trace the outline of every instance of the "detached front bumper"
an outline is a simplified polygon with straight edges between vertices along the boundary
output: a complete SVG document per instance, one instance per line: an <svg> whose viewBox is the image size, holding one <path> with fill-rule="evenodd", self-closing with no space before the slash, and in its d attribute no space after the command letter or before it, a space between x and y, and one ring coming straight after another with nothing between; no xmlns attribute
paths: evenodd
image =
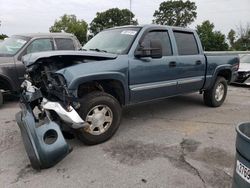
<svg viewBox="0 0 250 188"><path fill-rule="evenodd" d="M16 114L16 120L18 125L20 129L26 151L31 163L32 167L36 169L40 169L52 167L61 160L68 154L70 153L71 149L67 142L65 140L59 125L55 122L51 120L50 116L50 112L54 111L65 123L73 128L80 128L85 126L85 123L80 117L75 110L71 107L68 111L62 107L60 103L48 101L47 99L43 98L41 93L39 89L35 89L24 92L21 96L20 103L21 111ZM40 108L44 111L45 116L39 118L35 116L33 110L38 104Z"/></svg>

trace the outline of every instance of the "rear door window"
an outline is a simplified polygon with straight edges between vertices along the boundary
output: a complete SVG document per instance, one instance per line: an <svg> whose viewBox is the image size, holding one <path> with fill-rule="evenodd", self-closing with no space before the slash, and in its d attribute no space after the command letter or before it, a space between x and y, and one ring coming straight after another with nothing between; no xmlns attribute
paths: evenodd
<svg viewBox="0 0 250 188"><path fill-rule="evenodd" d="M199 52L196 40L194 34L190 32L188 32L174 31L174 34L178 50L178 54L181 55L194 55L199 54Z"/></svg>
<svg viewBox="0 0 250 188"><path fill-rule="evenodd" d="M55 38L56 46L57 46L57 50L75 50L75 46L73 40L69 38Z"/></svg>

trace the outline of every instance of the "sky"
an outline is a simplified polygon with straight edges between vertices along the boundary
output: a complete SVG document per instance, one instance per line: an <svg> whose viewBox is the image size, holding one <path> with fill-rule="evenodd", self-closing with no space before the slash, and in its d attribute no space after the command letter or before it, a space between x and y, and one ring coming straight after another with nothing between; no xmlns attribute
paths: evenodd
<svg viewBox="0 0 250 188"><path fill-rule="evenodd" d="M55 20L60 18L64 14L72 14L76 15L78 19L83 19L89 24L95 16L97 12L101 12L111 8L129 8L130 6L129 0L0 0L0 17L1 23L0 30L0 34L3 33L9 35L20 33L49 32L49 27L53 25ZM194 29L197 24L201 24L204 20L209 20L214 23L215 29L220 31L225 34L227 34L231 28L236 30L240 25L245 26L248 22L250 25L250 0L190 0L195 2L197 6L197 19L189 27ZM165 0L132 0L132 11L140 24L148 24L152 23L154 11L159 8L160 3Z"/></svg>

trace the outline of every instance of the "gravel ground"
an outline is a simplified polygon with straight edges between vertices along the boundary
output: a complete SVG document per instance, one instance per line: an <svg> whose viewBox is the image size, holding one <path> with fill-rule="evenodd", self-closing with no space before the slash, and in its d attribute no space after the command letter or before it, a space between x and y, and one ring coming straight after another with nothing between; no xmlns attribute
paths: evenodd
<svg viewBox="0 0 250 188"><path fill-rule="evenodd" d="M216 108L210 108L203 105L202 95L193 94L127 107L123 112L123 120L119 130L111 140L96 146L85 146L76 139L67 140L74 149L67 157L54 167L40 171L36 171L31 168L22 141L19 129L15 121L15 113L19 111L18 101L9 101L0 110L0 187L61 187L109 187L174 187L185 187L189 188L208 187L215 187L222 188L231 186L234 164L236 125L245 121L250 121L250 89L230 86L227 98L223 106Z"/></svg>

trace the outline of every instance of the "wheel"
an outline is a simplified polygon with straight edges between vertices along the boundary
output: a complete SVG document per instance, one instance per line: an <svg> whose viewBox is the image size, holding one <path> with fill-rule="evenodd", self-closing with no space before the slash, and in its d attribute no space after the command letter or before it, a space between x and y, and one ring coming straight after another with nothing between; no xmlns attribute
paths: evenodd
<svg viewBox="0 0 250 188"><path fill-rule="evenodd" d="M118 101L112 96L106 93L102 92L93 92L84 96L80 101L81 106L79 112L80 117L89 123L89 127L85 128L77 129L77 135L80 140L84 143L88 145L93 145L101 143L111 138L117 130L119 126L122 112L121 107Z"/></svg>
<svg viewBox="0 0 250 188"><path fill-rule="evenodd" d="M204 91L203 100L204 98L204 103L208 106L214 107L218 107L222 105L226 97L227 93L227 88L228 88L226 79L223 77L217 77L217 78L212 88L208 90Z"/></svg>
<svg viewBox="0 0 250 188"><path fill-rule="evenodd" d="M3 95L0 89L0 108L3 104Z"/></svg>

